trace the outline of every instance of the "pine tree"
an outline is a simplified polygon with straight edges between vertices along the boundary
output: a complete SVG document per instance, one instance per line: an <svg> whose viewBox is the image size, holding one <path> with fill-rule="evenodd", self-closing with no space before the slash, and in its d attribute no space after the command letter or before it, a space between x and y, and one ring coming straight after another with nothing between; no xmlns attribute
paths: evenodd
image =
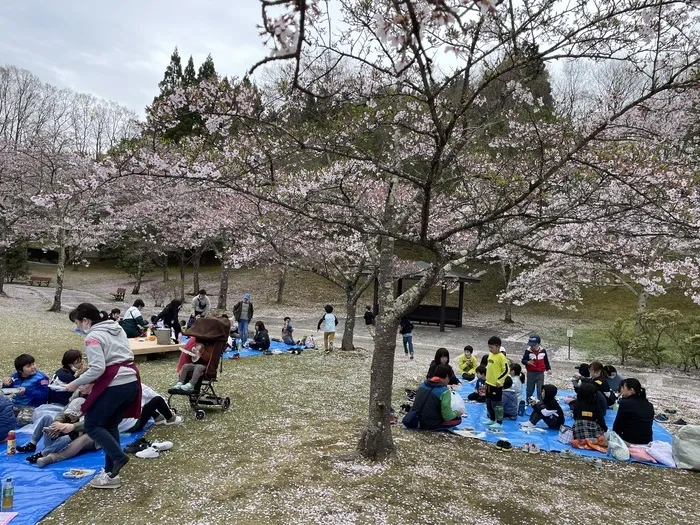
<svg viewBox="0 0 700 525"><path fill-rule="evenodd" d="M192 85L196 83L197 79L196 72L192 56L190 56L186 67L185 68L183 76L183 85Z"/></svg>
<svg viewBox="0 0 700 525"><path fill-rule="evenodd" d="M181 85L183 79L183 75L180 55L176 46L171 56L170 62L165 71L163 80L158 84L162 95L171 92L176 88Z"/></svg>
<svg viewBox="0 0 700 525"><path fill-rule="evenodd" d="M209 54L203 64L200 66L198 74L197 81L199 81L216 77L217 74L211 54Z"/></svg>

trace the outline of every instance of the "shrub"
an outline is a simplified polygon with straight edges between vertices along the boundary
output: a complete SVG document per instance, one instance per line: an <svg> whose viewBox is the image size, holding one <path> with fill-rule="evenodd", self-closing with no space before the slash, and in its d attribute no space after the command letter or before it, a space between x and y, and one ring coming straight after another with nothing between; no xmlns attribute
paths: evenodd
<svg viewBox="0 0 700 525"><path fill-rule="evenodd" d="M633 329L634 323L629 320L618 318L608 330L608 336L615 346L617 356L620 358L620 363L624 365L630 354L630 348L634 334L633 333Z"/></svg>
<svg viewBox="0 0 700 525"><path fill-rule="evenodd" d="M6 282L11 283L18 279L26 277L29 271L28 262L28 255L26 246L22 245L8 250L5 257L5 278Z"/></svg>

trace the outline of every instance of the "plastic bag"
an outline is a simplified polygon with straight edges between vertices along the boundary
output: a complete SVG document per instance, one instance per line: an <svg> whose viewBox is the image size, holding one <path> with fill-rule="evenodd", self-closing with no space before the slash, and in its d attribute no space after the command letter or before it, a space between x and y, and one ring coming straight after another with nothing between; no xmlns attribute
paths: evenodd
<svg viewBox="0 0 700 525"><path fill-rule="evenodd" d="M460 395L453 391L451 393L451 404L452 410L456 411L460 411L464 414L466 412L464 400Z"/></svg>
<svg viewBox="0 0 700 525"><path fill-rule="evenodd" d="M567 445L571 443L573 439L573 428L566 425L562 425L559 430L559 433L557 439L560 443Z"/></svg>
<svg viewBox="0 0 700 525"><path fill-rule="evenodd" d="M673 453L671 444L660 441L652 441L648 448L648 453L659 463L666 466L676 468L676 464L673 458Z"/></svg>
<svg viewBox="0 0 700 525"><path fill-rule="evenodd" d="M304 342L305 346L307 349L312 349L316 347L314 339L312 335L308 335L305 340Z"/></svg>
<svg viewBox="0 0 700 525"><path fill-rule="evenodd" d="M694 470L700 470L700 425L688 425L681 428L677 434L673 439L672 452L673 450L673 458L678 468Z"/></svg>
<svg viewBox="0 0 700 525"><path fill-rule="evenodd" d="M614 431L610 431L605 434L608 441L608 455L620 461L628 461L630 458L630 452L624 440Z"/></svg>

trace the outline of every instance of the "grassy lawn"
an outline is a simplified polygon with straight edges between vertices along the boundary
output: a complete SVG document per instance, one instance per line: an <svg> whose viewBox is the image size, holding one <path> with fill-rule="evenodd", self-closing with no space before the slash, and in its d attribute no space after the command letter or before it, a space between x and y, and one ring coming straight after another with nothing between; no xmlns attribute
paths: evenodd
<svg viewBox="0 0 700 525"><path fill-rule="evenodd" d="M491 445L443 433L422 433L393 428L398 451L395 459L377 464L356 459L346 460L342 456L353 450L366 418L371 349L325 357L311 350L300 356L285 355L226 361L217 390L233 399L228 413L210 412L204 421L196 421L180 399L176 401L186 419L181 427L155 427L148 438L173 440L175 447L156 460L133 459L123 472L123 487L116 491L81 490L42 521L47 524L130 523L244 524L279 523L360 524L469 523L492 524L589 523L600 520L610 524L696 524L700 475L682 471L608 462L600 472L576 460L562 460L555 454L528 455L518 451L500 452ZM61 353L69 347L81 347L82 339L74 333L66 315L45 313L47 305L17 287L10 298L0 300L1 369L10 370L14 356L24 351L34 354L41 369L50 374L59 366ZM308 306L308 315L297 326L311 328L317 305L340 300L340 295L320 279L290 278L284 306L271 304L277 289L273 273L258 269L233 273L230 301L251 287L259 309L281 319L283 312ZM550 339L575 320L578 337L596 341L595 328L631 305L620 290L616 299L574 312L558 312L541 307L518 309L517 319L555 318ZM104 295L129 280L105 267L69 272L66 286ZM425 350L413 362L396 357L394 406L403 402L403 388L412 387L425 372L433 350ZM175 380L175 358L149 361L140 365L143 381L163 393ZM483 283L467 290L473 300L467 315L482 311L497 318L499 310ZM207 267L202 282L215 297L217 270ZM698 404L697 395L677 390L672 401ZM567 367L553 379L563 387L570 373Z"/></svg>

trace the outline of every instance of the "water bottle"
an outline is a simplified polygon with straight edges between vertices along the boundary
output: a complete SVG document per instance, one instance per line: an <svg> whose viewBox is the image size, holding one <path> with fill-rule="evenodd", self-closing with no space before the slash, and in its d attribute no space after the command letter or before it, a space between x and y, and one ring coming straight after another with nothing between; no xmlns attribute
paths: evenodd
<svg viewBox="0 0 700 525"><path fill-rule="evenodd" d="M524 416L525 414L525 401L523 400L522 400L519 402L518 413L519 416Z"/></svg>
<svg viewBox="0 0 700 525"><path fill-rule="evenodd" d="M2 509L5 510L13 508L14 491L14 487L12 483L12 479L8 478L2 489Z"/></svg>
<svg viewBox="0 0 700 525"><path fill-rule="evenodd" d="M8 433L7 440L7 455L14 455L16 452L16 442L15 431L11 429Z"/></svg>

